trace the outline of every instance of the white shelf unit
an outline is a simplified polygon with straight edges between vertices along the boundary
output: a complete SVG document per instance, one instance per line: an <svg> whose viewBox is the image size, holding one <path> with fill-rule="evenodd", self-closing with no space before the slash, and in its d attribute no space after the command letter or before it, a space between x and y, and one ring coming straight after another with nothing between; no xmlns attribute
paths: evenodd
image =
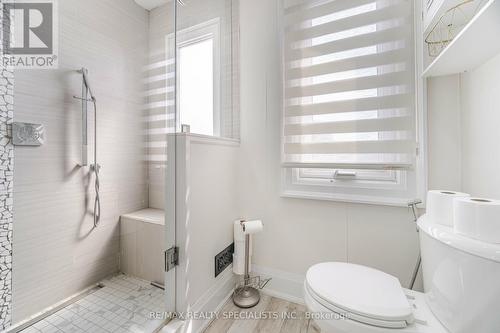
<svg viewBox="0 0 500 333"><path fill-rule="evenodd" d="M423 73L423 77L428 77L448 75L460 73L472 70L491 59L500 52L500 44L499 40L500 32L500 0L489 0L487 4L482 8L454 39L442 52L427 68Z"/></svg>

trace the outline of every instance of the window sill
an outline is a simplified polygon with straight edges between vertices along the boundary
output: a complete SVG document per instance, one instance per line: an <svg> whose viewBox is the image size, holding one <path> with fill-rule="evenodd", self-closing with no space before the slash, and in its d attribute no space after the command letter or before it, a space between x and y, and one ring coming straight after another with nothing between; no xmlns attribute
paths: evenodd
<svg viewBox="0 0 500 333"><path fill-rule="evenodd" d="M240 140L236 139L207 135L191 133L176 133L175 136L188 138L192 143L204 144L215 145L238 146L240 146Z"/></svg>
<svg viewBox="0 0 500 333"><path fill-rule="evenodd" d="M350 203L364 204L373 205L392 206L397 207L407 207L410 199L393 198L389 197L385 198L372 196L354 195L348 195L336 193L326 193L312 192L298 191L286 190L281 192L281 197L286 198L329 201L337 202Z"/></svg>

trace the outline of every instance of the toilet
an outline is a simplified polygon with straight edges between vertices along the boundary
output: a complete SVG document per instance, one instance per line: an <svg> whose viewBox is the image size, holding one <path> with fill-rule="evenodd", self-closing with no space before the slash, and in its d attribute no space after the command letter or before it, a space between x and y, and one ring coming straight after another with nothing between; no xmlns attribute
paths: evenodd
<svg viewBox="0 0 500 333"><path fill-rule="evenodd" d="M500 333L500 274L500 245L486 243L455 234L451 227L432 223L425 215L418 220L420 231L420 244L422 256L422 268L424 283L424 294L403 288L396 277L372 268L354 264L335 262L321 263L313 266L308 270L304 284L304 298L311 317L323 333L386 333L390 332L419 333L468 333L472 332L491 333Z"/></svg>

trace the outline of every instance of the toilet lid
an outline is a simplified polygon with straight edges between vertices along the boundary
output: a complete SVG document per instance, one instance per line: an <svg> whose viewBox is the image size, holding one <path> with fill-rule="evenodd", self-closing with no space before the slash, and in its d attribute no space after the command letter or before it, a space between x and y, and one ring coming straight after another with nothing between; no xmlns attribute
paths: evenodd
<svg viewBox="0 0 500 333"><path fill-rule="evenodd" d="M391 326L391 322L400 322L413 323L413 311L405 295L398 279L386 273L368 267L352 264L332 262L318 264L310 268L307 273L306 282L309 290L322 300L348 313L354 314L358 318L363 317L375 319L375 322L388 322L386 326ZM365 322L370 323L370 319Z"/></svg>

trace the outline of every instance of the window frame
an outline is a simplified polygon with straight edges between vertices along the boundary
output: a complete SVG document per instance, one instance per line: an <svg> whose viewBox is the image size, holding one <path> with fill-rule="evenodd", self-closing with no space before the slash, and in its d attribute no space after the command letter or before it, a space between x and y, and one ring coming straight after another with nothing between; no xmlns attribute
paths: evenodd
<svg viewBox="0 0 500 333"><path fill-rule="evenodd" d="M215 18L205 22L180 30L176 34L169 34L166 39L166 49L172 60L176 57L171 51L175 49L169 46L176 43L175 51L178 56L180 48L212 39L213 43L213 131L213 137L221 137L222 116L221 103L221 95L222 91L221 82L221 47L220 18ZM176 119L181 119L180 100L179 102L180 94L176 94ZM176 123L176 132L181 132L181 128L183 124L180 121ZM180 75L180 62L176 60L176 75ZM176 79L176 90L179 91L180 80Z"/></svg>
<svg viewBox="0 0 500 333"><path fill-rule="evenodd" d="M304 168L302 169L293 169L298 171L297 177L299 180L308 181L315 180L322 181L337 182L350 180L361 183L366 183L375 182L383 184L396 183L400 177L400 171L392 170L359 170L337 169L310 169ZM353 177L348 175L337 175L336 172L355 172L356 176Z"/></svg>
<svg viewBox="0 0 500 333"><path fill-rule="evenodd" d="M397 206L406 206L409 199L412 198L411 194L415 192L416 186L415 181L414 172L410 171L394 171L394 181L367 180L353 179L342 179L332 180L325 178L310 179L298 177L298 169L292 168L282 168L281 191L281 197L323 200L345 202Z"/></svg>

